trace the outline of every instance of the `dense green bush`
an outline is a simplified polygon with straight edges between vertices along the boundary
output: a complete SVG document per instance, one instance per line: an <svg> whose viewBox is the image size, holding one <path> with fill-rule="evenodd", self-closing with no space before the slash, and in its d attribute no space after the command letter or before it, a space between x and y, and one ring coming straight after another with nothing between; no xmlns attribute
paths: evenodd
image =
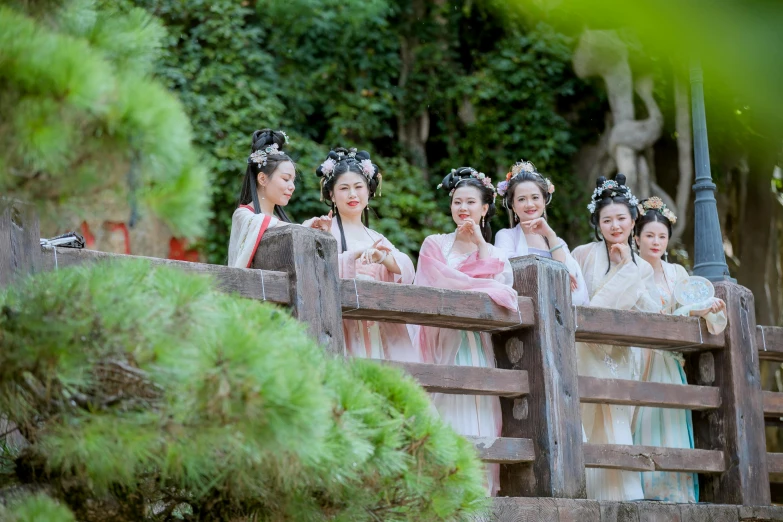
<svg viewBox="0 0 783 522"><path fill-rule="evenodd" d="M44 211L70 201L74 207L104 190L115 190L141 204L139 211L149 210L167 222L177 234L193 237L201 234L207 221L210 196L206 169L192 143L191 126L179 100L151 77L164 31L160 23L138 8L119 13L110 8L96 8L90 0L74 0L65 2L18 2L17 9L7 6L0 7L0 165L0 192L42 204Z"/></svg>
<svg viewBox="0 0 783 522"><path fill-rule="evenodd" d="M191 520L237 520L255 516L260 520L461 520L483 508L483 469L470 444L432 415L426 393L400 371L368 361L328 358L305 334L302 325L277 308L217 292L210 279L135 261L63 270L29 279L0 296L0 407L31 445L3 449L2 460L9 463L0 475L0 496L18 498L8 506L19 520L30 519L25 513L71 510L79 520L165 520L174 511ZM46 495L61 502L59 507L39 496L28 495Z"/></svg>

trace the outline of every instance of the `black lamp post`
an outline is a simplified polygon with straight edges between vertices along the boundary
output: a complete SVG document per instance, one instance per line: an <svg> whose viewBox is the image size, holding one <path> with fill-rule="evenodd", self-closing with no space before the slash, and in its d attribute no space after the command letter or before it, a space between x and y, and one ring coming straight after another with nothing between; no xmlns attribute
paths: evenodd
<svg viewBox="0 0 783 522"><path fill-rule="evenodd" d="M694 232L695 237L694 260L694 275L702 276L712 281L731 280L723 248L723 242L715 195L716 185L712 182L709 154L703 86L703 74L699 61L692 61L690 73L695 170L695 183L693 187L695 198L694 209L695 213Z"/></svg>

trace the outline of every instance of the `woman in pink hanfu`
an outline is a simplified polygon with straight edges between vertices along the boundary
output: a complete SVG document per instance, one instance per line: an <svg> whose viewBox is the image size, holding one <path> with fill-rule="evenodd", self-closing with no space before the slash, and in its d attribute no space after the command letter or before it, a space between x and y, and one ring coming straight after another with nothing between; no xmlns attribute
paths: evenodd
<svg viewBox="0 0 783 522"><path fill-rule="evenodd" d="M497 304L513 310L518 310L517 292L512 288L513 273L505 253L490 244L491 234L489 222L495 211L495 190L489 178L469 166L451 171L440 186L451 194L451 212L457 227L454 233L428 236L421 247L415 285L486 292ZM419 329L418 342L424 363L495 368L495 360L490 334L424 326ZM496 397L432 393L431 398L441 417L463 436L498 437L501 432L500 400ZM494 496L499 488L499 465L488 465L487 487L489 495Z"/></svg>
<svg viewBox="0 0 783 522"><path fill-rule="evenodd" d="M412 284L415 275L413 263L409 257L395 248L393 244L381 234L368 228L369 216L368 201L378 192L381 182L381 174L367 152L337 148L329 153L328 158L316 169L316 174L322 178L322 197L330 203L332 210L328 215L306 221L305 225L328 231L337 239L338 247L339 276L344 279L366 280L393 283ZM346 354L356 357L415 362L420 362L418 351L414 348L406 324L391 323L363 320L343 320Z"/></svg>

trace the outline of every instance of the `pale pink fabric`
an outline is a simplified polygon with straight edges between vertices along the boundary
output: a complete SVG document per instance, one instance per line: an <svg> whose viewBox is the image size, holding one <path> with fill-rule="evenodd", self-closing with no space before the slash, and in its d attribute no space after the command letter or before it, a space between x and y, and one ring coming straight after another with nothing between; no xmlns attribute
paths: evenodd
<svg viewBox="0 0 783 522"><path fill-rule="evenodd" d="M383 359L410 362L420 362L419 352L415 348L405 324L370 321L344 320L343 324L346 350L347 354L354 357ZM351 250L338 254L338 263L339 277L346 279L361 279L392 283L411 284L415 276L414 266L410 258L398 250L380 233L367 229L374 242L382 238L381 245L391 248L391 253L401 270L400 274L391 273L383 264L373 264L365 265L355 258L355 253L366 249ZM332 233L340 243L339 231L335 219L332 226Z"/></svg>
<svg viewBox="0 0 783 522"><path fill-rule="evenodd" d="M479 260L477 252L464 256L450 254L456 235L452 234L436 235L426 238L421 248L415 285L486 292L498 304L516 311L518 301L516 291L512 288L513 276L511 266L503 252L489 244L490 258ZM482 437L497 437L501 436L502 420L499 398L490 396L455 395L432 393L431 399L440 416L462 435ZM423 362L453 366L461 344L462 332L458 330L423 326L418 329L417 341ZM466 333L471 352L482 351L488 367L495 367L495 358L490 334L480 333L480 347L470 331ZM489 495L495 496L499 488L499 465L487 465L487 487ZM477 357L473 356L473 365L478 367Z"/></svg>

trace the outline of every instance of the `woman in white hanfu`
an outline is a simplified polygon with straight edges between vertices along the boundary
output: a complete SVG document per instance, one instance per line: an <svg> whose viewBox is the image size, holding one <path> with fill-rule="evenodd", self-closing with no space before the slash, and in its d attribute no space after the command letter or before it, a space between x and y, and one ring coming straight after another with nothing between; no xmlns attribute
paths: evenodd
<svg viewBox="0 0 783 522"><path fill-rule="evenodd" d="M503 199L504 206L508 211L511 228L498 231L495 240L495 246L503 250L509 258L530 255L535 255L556 260L564 264L568 270L572 295L572 304L580 306L587 304L589 300L586 287L581 269L571 254L565 241L558 237L547 221L546 208L551 202L555 187L550 180L538 173L532 163L525 161L519 161L512 166L511 170L506 176L506 180L498 184L498 193Z"/></svg>
<svg viewBox="0 0 783 522"><path fill-rule="evenodd" d="M727 325L724 302L717 298L697 309L692 306L678 306L674 293L675 286L689 277L683 266L664 261L673 226L677 218L658 197L652 197L641 202L639 206L640 218L636 221L635 238L641 256L653 267L655 281L661 300L662 311L667 314L697 316L705 318L707 330L715 335L721 333ZM694 448L692 416L690 410L663 408L641 407L637 409L633 440L640 445L679 448ZM699 497L698 478L697 474L665 472L642 473L642 483L645 499L684 503L697 502ZM641 381L686 385L687 381L683 368L684 360L679 352L640 349Z"/></svg>
<svg viewBox="0 0 783 522"><path fill-rule="evenodd" d="M239 200L239 207L233 212L227 264L232 267L250 268L262 238L267 229L290 224L290 220L283 209L289 202L295 189L296 169L292 160L282 149L289 139L284 132L265 129L255 131L252 136L251 153L247 161L247 166ZM318 222L311 225L317 228Z"/></svg>
<svg viewBox="0 0 783 522"><path fill-rule="evenodd" d="M485 292L498 304L512 310L518 310L517 292L513 289L513 275L510 264L504 252L490 244L491 232L489 222L495 211L495 189L489 178L470 167L461 167L447 175L439 187L449 192L451 199L451 213L457 228L453 233L427 236L421 248L415 284L442 288ZM495 368L496 363L490 334L424 326L418 332L418 342L424 363ZM500 437L502 421L498 397L432 393L432 400L441 417L459 433L467 436ZM499 464L489 464L487 475L488 494L494 496L499 489Z"/></svg>
<svg viewBox="0 0 783 522"><path fill-rule="evenodd" d="M317 218L311 225L329 231L338 242L338 270L340 278L404 284L412 284L415 275L414 266L410 258L398 249L383 235L369 228L369 200L379 192L382 178L378 166L373 163L368 152L354 149L337 148L330 152L326 160L317 168L316 173L321 179L322 198L330 203L332 209L328 215ZM416 362L420 361L419 352L415 349L406 325L398 323L388 323L368 320L347 320L343 320L346 353L354 357ZM357 290L357 307L361 307L361 299ZM311 224L312 220L308 220L305 225Z"/></svg>
<svg viewBox="0 0 783 522"><path fill-rule="evenodd" d="M634 255L631 246L634 223L638 214L637 201L625 183L625 176L619 173L613 181L600 176L588 208L598 241L575 248L573 255L584 273L591 307L597 307L648 312L660 312L661 308L654 281L652 267L645 261ZM582 419L586 442L594 444L612 444L633 445L632 422L634 411L633 406L618 405L582 404ZM617 346L577 342L578 374L586 376L610 379L639 380L633 348ZM643 498L640 473L636 472L607 469L586 469L587 498L598 500L634 500ZM618 323L615 328L622 329L624 325Z"/></svg>

